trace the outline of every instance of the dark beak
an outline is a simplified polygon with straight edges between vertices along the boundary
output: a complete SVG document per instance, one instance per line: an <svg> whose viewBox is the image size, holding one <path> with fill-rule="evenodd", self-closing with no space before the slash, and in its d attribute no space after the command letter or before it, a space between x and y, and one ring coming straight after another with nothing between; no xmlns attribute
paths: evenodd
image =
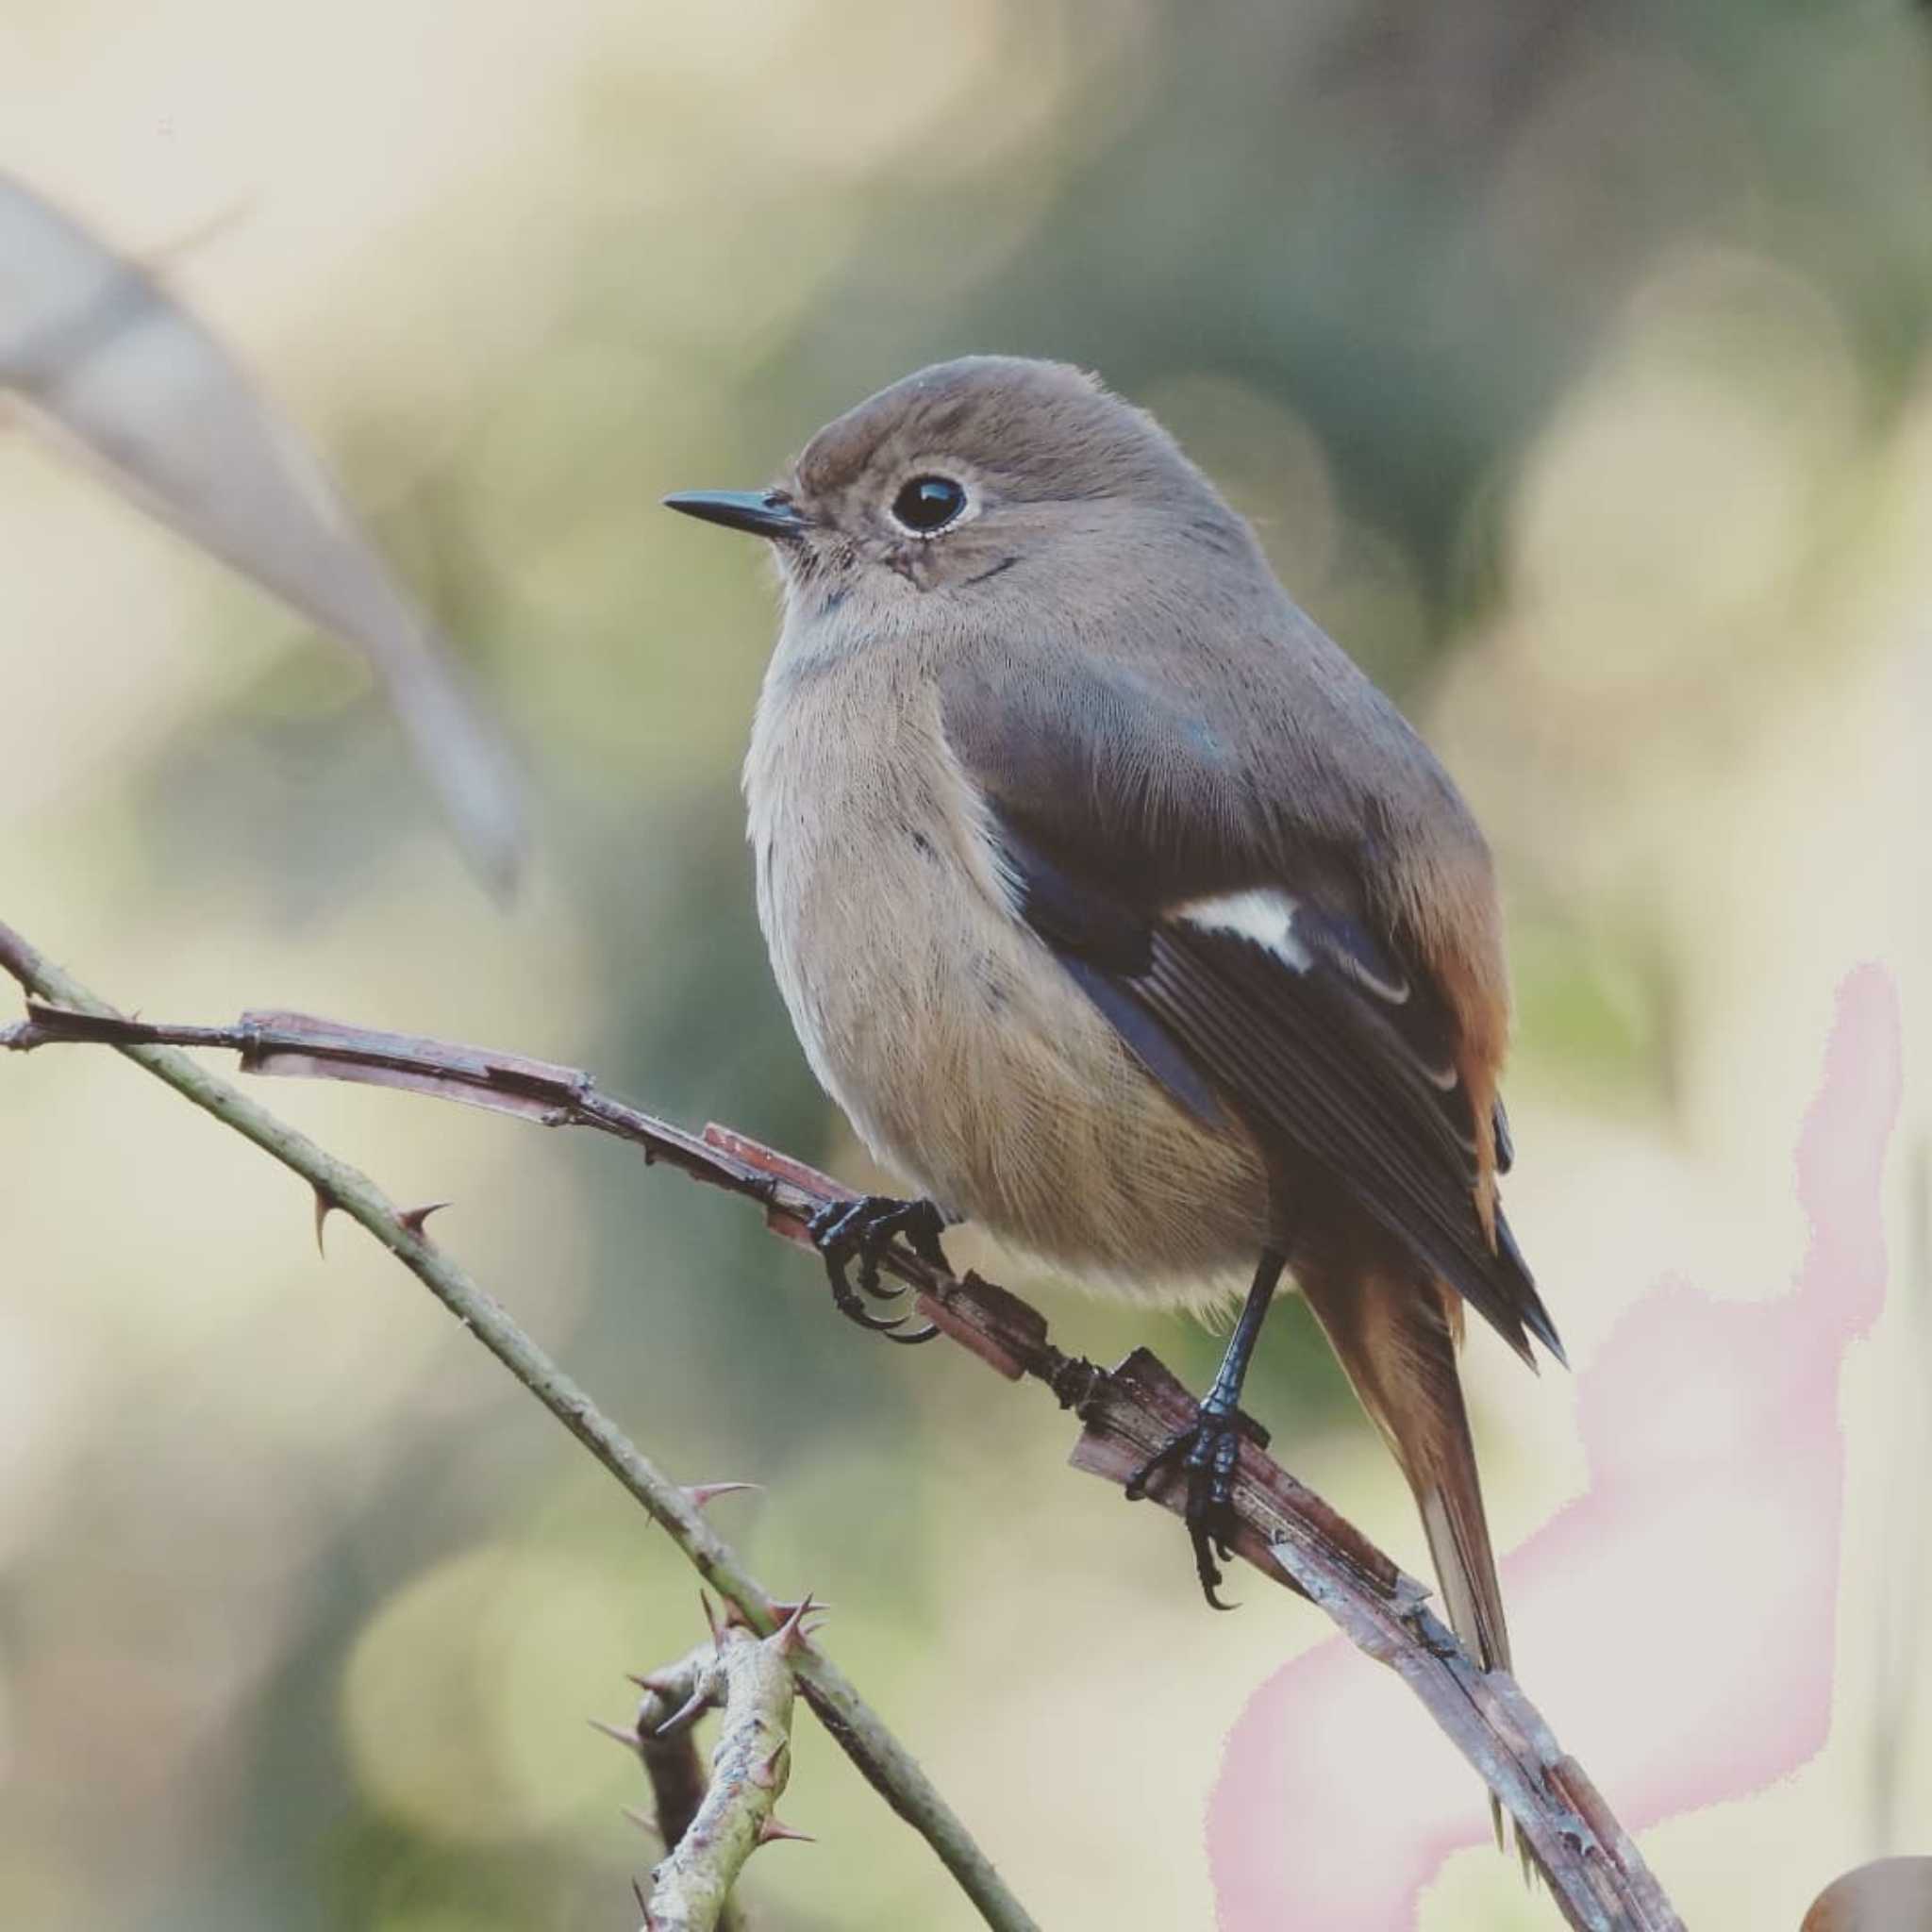
<svg viewBox="0 0 1932 1932"><path fill-rule="evenodd" d="M673 494L662 499L665 507L698 519L774 540L796 539L806 531L809 523L780 491L695 491Z"/></svg>

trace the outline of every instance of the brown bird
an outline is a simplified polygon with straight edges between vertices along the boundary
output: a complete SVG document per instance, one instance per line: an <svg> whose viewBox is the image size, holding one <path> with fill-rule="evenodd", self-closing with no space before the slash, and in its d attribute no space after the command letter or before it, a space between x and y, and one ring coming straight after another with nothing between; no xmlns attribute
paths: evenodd
<svg viewBox="0 0 1932 1932"><path fill-rule="evenodd" d="M1561 1358L1557 1335L1496 1203L1510 1153L1496 1090L1509 1012L1491 854L1452 781L1392 706L1280 588L1248 527L1153 419L1071 367L975 357L927 369L887 389L823 429L775 489L672 496L671 508L771 539L784 585L785 621L761 694L745 776L760 916L778 982L814 1071L874 1152L924 1198L871 1198L817 1229L841 1308L877 1327L849 1280L875 1288L877 1249L896 1234L934 1257L943 1225L964 1218L1096 1287L1206 1309L1251 1286L1199 1420L1138 1474L1131 1496L1163 1465L1183 1464L1197 1574L1211 1604L1227 1558L1242 1375L1284 1269L1301 1288L1414 1491L1453 1625L1486 1668L1508 1663L1507 1640L1455 1354L1467 1303L1532 1364L1531 1336Z"/></svg>

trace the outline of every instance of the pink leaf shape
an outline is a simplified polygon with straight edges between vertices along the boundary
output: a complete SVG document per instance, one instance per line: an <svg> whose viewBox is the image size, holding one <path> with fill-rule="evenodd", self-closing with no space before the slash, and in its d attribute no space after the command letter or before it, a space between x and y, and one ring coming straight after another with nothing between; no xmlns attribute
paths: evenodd
<svg viewBox="0 0 1932 1932"><path fill-rule="evenodd" d="M1631 1308L1578 1379L1590 1487L1502 1563L1516 1628L1539 1634L1529 1690L1631 1830L1762 1789L1814 1756L1829 1731L1844 1465L1837 1393L1844 1351L1878 1316L1887 1282L1879 1183L1902 1088L1897 990L1885 971L1868 964L1842 982L1821 1086L1799 1135L1796 1183L1811 1233L1793 1292L1771 1303L1719 1304L1685 1282L1665 1283ZM1392 1932L1413 1924L1419 1896L1453 1852L1484 1837L1486 1821L1467 1769L1399 1687L1336 1639L1284 1667L1256 1691L1230 1733L1206 1820L1208 1848L1222 1932Z"/></svg>

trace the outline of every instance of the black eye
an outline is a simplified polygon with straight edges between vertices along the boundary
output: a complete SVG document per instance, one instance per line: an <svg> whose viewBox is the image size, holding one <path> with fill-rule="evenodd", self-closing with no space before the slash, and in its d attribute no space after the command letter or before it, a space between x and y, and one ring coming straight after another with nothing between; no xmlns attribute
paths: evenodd
<svg viewBox="0 0 1932 1932"><path fill-rule="evenodd" d="M966 492L958 483L945 476L927 475L913 478L903 487L891 505L892 515L905 528L923 535L934 534L954 521L966 506Z"/></svg>

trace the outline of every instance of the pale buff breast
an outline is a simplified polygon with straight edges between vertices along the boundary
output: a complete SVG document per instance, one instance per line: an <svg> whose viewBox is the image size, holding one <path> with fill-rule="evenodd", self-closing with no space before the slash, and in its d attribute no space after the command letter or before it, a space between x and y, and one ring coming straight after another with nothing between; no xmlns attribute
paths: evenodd
<svg viewBox="0 0 1932 1932"><path fill-rule="evenodd" d="M977 804L938 730L936 696L914 666L874 658L803 674L774 672L760 704L745 778L761 919L778 984L813 1069L876 1157L950 1211L982 1224L998 1238L1102 1286L1200 1302L1217 1299L1253 1264L1265 1238L1266 1184L1245 1141L1206 1131L1163 1092L1039 941L1011 915L982 830Z"/></svg>

